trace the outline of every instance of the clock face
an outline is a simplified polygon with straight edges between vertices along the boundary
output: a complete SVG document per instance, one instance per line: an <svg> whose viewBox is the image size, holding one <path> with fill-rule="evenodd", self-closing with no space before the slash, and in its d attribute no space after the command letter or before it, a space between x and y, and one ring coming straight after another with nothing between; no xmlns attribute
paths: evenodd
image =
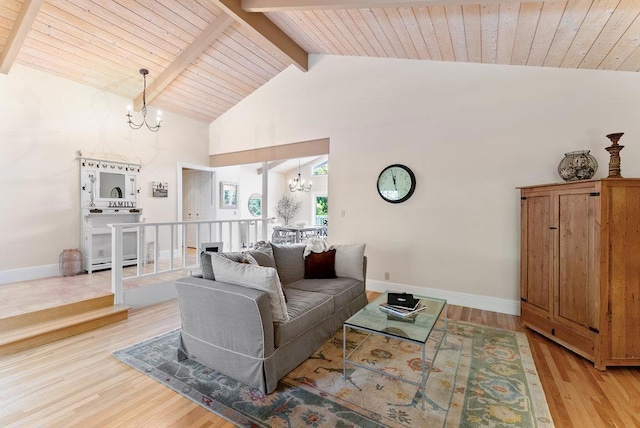
<svg viewBox="0 0 640 428"><path fill-rule="evenodd" d="M403 165L395 164L387 167L381 172L378 178L377 186L378 192L385 201L392 203L400 203L409 199L414 192L416 183L415 176L409 168Z"/></svg>

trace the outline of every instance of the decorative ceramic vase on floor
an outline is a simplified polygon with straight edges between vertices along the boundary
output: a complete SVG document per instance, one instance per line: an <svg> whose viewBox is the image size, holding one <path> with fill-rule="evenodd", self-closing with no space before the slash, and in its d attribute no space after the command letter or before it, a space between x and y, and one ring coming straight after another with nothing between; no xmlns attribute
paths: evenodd
<svg viewBox="0 0 640 428"><path fill-rule="evenodd" d="M584 180L592 178L597 170L598 164L595 158L591 155L589 150L583 150L581 151L575 151L567 153L558 166L558 172L561 178L566 181L571 181Z"/></svg>
<svg viewBox="0 0 640 428"><path fill-rule="evenodd" d="M59 266L60 272L64 277L79 275L82 271L82 253L77 249L64 249L61 253L59 257Z"/></svg>

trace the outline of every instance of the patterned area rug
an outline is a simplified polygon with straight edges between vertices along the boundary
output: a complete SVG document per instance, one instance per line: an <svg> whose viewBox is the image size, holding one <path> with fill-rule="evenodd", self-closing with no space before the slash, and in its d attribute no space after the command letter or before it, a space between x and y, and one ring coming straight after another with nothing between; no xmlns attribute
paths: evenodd
<svg viewBox="0 0 640 428"><path fill-rule="evenodd" d="M447 334L438 354L427 383L426 410L422 411L422 395L416 386L364 369L347 366L347 380L342 379L342 330L338 332L311 357L281 380L275 393L265 395L195 362L188 360L179 363L176 358L178 331L173 331L115 352L115 357L237 425L251 427L449 427L462 426L517 427L552 427L553 423L531 355L526 336L520 333L450 320ZM421 374L421 348L409 343L380 336L368 336L356 331L348 331L348 352L364 341L350 359L384 372L419 382ZM433 355L433 344L429 341L426 356Z"/></svg>

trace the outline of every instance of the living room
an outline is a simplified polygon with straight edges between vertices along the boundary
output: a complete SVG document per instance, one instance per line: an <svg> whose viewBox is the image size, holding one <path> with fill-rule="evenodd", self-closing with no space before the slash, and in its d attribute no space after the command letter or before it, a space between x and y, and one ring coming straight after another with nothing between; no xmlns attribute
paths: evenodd
<svg viewBox="0 0 640 428"><path fill-rule="evenodd" d="M519 248L519 199L516 187L560 181L555 168L567 151L589 149L601 165L596 177L605 175L608 158L606 133L623 130L622 144L634 135L634 74L613 72L322 56L311 56L311 70L305 73L289 68L210 126L166 112L162 133L136 132L120 126L124 99L21 66L3 78L3 140L13 143L3 145L3 183L5 198L18 206L29 206L35 201L49 208L24 213L19 210L3 210L4 238L8 252L2 262L2 275L19 275L20 269L56 272L60 250L77 247L79 239L76 152L110 152L142 159L140 202L148 222L176 220L176 161L206 165L210 153L233 152L329 137L331 168L329 181L331 232L336 242L368 242L371 281L384 281L384 272L389 272L389 282L471 295L475 306L515 314L518 306ZM375 183L380 170L391 163L406 163L417 176L416 194L404 204L387 204L376 194ZM632 162L640 148L628 143L622 154L623 176L636 176L640 167ZM168 181L168 198L152 198L151 181ZM29 92L38 101L26 104ZM100 98L102 107L95 112L95 100Z"/></svg>
<svg viewBox="0 0 640 428"><path fill-rule="evenodd" d="M77 152L117 154L139 159L142 164L140 202L148 222L177 220L176 162L207 166L216 155L329 138L331 171L329 177L331 243L367 243L368 270L367 287L377 292L392 287L441 296L456 305L516 315L520 309L520 194L515 187L560 182L556 167L566 152L589 149L600 165L595 178L607 177L609 133L623 131L622 176L640 177L640 148L634 142L640 132L637 119L640 90L637 73L617 71L319 55L309 55L309 72L290 66L211 123L186 117L163 108L163 124L158 134L126 127L125 108L131 100L107 90L84 85L17 63L0 80L1 187L8 206L1 213L3 253L0 274L4 283L57 274L58 255L63 248L77 248L80 240ZM416 175L416 192L403 204L387 204L376 193L376 180L382 168L395 163L407 164ZM168 182L168 198L152 198L152 181ZM140 339L163 332L160 327L152 327ZM136 77L126 84L140 85Z"/></svg>

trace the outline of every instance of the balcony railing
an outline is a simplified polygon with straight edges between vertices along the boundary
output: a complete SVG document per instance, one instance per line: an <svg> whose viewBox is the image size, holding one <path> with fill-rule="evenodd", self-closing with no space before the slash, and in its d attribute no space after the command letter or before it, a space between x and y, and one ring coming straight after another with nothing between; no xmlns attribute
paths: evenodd
<svg viewBox="0 0 640 428"><path fill-rule="evenodd" d="M224 245L218 251L238 251L251 248L256 242L269 239L267 225L268 219L253 219L249 219L209 221L211 220L152 223L129 223L111 224L112 238L112 288L116 304L124 304L124 282L180 271L195 271L200 269L200 249L203 243L220 242ZM125 229L130 233L132 229L137 230L138 239L136 264L125 269L123 261L123 242Z"/></svg>

